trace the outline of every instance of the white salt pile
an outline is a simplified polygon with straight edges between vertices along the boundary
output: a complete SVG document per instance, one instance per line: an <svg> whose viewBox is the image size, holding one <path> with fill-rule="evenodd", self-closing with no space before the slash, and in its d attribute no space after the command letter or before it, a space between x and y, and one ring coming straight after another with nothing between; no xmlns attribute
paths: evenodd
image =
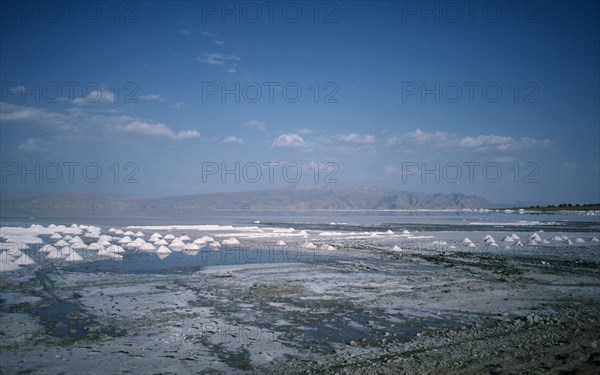
<svg viewBox="0 0 600 375"><path fill-rule="evenodd" d="M180 251L184 248L185 244L184 242L178 239L174 239L169 246L170 249L176 251Z"/></svg>
<svg viewBox="0 0 600 375"><path fill-rule="evenodd" d="M16 264L19 265L29 265L36 264L36 262L26 254L21 254L21 256L13 262Z"/></svg>
<svg viewBox="0 0 600 375"><path fill-rule="evenodd" d="M49 259L62 259L63 257L63 252L59 250L55 249L48 252L47 257ZM67 246L66 248L62 248L65 249L69 249Z"/></svg>
<svg viewBox="0 0 600 375"><path fill-rule="evenodd" d="M402 250L398 245L394 245L392 249L390 250L394 251L401 252Z"/></svg>
<svg viewBox="0 0 600 375"><path fill-rule="evenodd" d="M39 252L43 252L48 253L52 251L57 251L56 247L55 247L51 245L43 245L39 250ZM66 243L65 244L66 246Z"/></svg>
<svg viewBox="0 0 600 375"><path fill-rule="evenodd" d="M139 247L139 250L142 251L152 252L152 251L156 250L156 246L150 243L145 243Z"/></svg>
<svg viewBox="0 0 600 375"><path fill-rule="evenodd" d="M170 254L172 252L168 247L164 246L160 246L156 251L157 254Z"/></svg>
<svg viewBox="0 0 600 375"><path fill-rule="evenodd" d="M530 234L530 240L534 240L536 242L541 242L542 240L542 239L539 235L539 234L534 232L531 236Z"/></svg>
<svg viewBox="0 0 600 375"><path fill-rule="evenodd" d="M126 244L133 241L132 240L129 236L128 236L126 236L124 237L119 240L118 241L119 244Z"/></svg>
<svg viewBox="0 0 600 375"><path fill-rule="evenodd" d="M286 242L282 240L278 240L276 244L279 246L284 246L288 244Z"/></svg>
<svg viewBox="0 0 600 375"><path fill-rule="evenodd" d="M111 245L105 249L107 252L112 253L118 254L119 253L124 253L126 252L124 248L118 245Z"/></svg>
<svg viewBox="0 0 600 375"><path fill-rule="evenodd" d="M200 249L200 248L197 244L191 243L187 244L186 244L183 249L185 251L196 251Z"/></svg>
<svg viewBox="0 0 600 375"><path fill-rule="evenodd" d="M11 261L4 259L0 255L0 272L7 272L14 271L19 269L19 266Z"/></svg>
<svg viewBox="0 0 600 375"><path fill-rule="evenodd" d="M101 244L97 243L90 243L86 248L86 250L98 251L102 249L104 247ZM110 246L110 243L107 244Z"/></svg>
<svg viewBox="0 0 600 375"><path fill-rule="evenodd" d="M311 242L303 242L301 245L301 247L308 249L316 249L317 247L316 245Z"/></svg>
<svg viewBox="0 0 600 375"><path fill-rule="evenodd" d="M128 242L128 243L124 245L124 248L131 250L133 250L138 249L140 245L137 243L133 241L132 242Z"/></svg>
<svg viewBox="0 0 600 375"><path fill-rule="evenodd" d="M224 245L232 246L235 245L239 245L240 243L240 241L235 238L228 238L230 239L223 240L222 243Z"/></svg>
<svg viewBox="0 0 600 375"><path fill-rule="evenodd" d="M122 260L123 258L123 256L115 252L110 251L107 249L100 249L98 252L98 256L103 256L111 258L117 260Z"/></svg>
<svg viewBox="0 0 600 375"><path fill-rule="evenodd" d="M78 253L73 250L72 249L65 259L65 261L70 262L74 262L83 261L83 258Z"/></svg>

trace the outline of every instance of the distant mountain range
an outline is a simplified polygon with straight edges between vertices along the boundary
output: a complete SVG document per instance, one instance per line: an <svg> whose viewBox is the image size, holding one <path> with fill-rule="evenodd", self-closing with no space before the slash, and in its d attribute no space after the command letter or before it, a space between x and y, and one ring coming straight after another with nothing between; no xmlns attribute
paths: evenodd
<svg viewBox="0 0 600 375"><path fill-rule="evenodd" d="M294 186L277 189L240 192L225 192L167 197L156 197L126 196L103 194L58 194L1 192L0 197L0 216L115 216L119 215L144 216L168 216L179 215L194 216L208 211L231 210L264 211L282 210L289 211L338 210L385 210L408 209L445 209L484 208L494 206L490 201L477 196L469 196L458 193L446 194L427 194L345 184L332 185Z"/></svg>

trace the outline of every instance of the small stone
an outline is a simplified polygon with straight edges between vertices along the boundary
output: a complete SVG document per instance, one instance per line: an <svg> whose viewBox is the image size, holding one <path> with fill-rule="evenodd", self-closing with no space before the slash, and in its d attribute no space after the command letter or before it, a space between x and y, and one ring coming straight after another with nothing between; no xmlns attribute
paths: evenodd
<svg viewBox="0 0 600 375"><path fill-rule="evenodd" d="M349 342L350 346L356 346L357 344L357 342L353 340Z"/></svg>

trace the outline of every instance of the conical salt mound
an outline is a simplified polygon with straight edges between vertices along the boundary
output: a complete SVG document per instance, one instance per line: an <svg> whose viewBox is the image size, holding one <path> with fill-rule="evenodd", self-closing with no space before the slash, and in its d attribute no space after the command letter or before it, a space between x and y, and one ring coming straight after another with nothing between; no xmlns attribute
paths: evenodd
<svg viewBox="0 0 600 375"><path fill-rule="evenodd" d="M163 245L164 246L160 246L156 251L157 254L170 254L172 251L167 247Z"/></svg>
<svg viewBox="0 0 600 375"><path fill-rule="evenodd" d="M64 259L68 262L72 262L83 261L83 259L76 251L72 250L71 251L67 257Z"/></svg>
<svg viewBox="0 0 600 375"><path fill-rule="evenodd" d="M117 245L112 245L108 247L107 246L106 251L107 251L111 253L117 254L118 253L124 253L125 251L126 250L122 247Z"/></svg>
<svg viewBox="0 0 600 375"><path fill-rule="evenodd" d="M200 249L200 247L196 244L192 243L190 244L186 244L183 249L183 250L188 251L195 251Z"/></svg>
<svg viewBox="0 0 600 375"><path fill-rule="evenodd" d="M139 250L142 251L146 251L151 252L155 250L156 248L153 244L149 243L144 243L144 244L140 246Z"/></svg>
<svg viewBox="0 0 600 375"><path fill-rule="evenodd" d="M43 245L39 250L39 252L43 252L48 253L52 251L56 251L57 250L56 247L55 247L51 245Z"/></svg>
<svg viewBox="0 0 600 375"><path fill-rule="evenodd" d="M14 261L15 264L20 265L27 265L36 264L36 262L26 254L22 254L19 258Z"/></svg>
<svg viewBox="0 0 600 375"><path fill-rule="evenodd" d="M12 262L4 259L3 260L0 256L0 272L7 272L14 271L19 269L19 266Z"/></svg>
<svg viewBox="0 0 600 375"><path fill-rule="evenodd" d="M230 238L222 241L222 244L225 245L231 246L235 245L239 245L240 243L240 241L235 238Z"/></svg>

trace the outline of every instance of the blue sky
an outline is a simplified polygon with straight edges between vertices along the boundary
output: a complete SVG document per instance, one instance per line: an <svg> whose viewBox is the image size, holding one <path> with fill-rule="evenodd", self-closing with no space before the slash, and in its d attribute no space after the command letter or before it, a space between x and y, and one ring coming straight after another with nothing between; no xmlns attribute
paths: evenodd
<svg viewBox="0 0 600 375"><path fill-rule="evenodd" d="M58 192L102 192L120 194L172 195L282 187L295 182L313 184L340 181L412 191L477 194L497 203L600 202L600 139L599 6L597 2L352 2L279 2L271 9L262 2L210 2L83 2L71 8L62 3L6 3L2 4L0 41L1 75L0 137L3 190Z"/></svg>

